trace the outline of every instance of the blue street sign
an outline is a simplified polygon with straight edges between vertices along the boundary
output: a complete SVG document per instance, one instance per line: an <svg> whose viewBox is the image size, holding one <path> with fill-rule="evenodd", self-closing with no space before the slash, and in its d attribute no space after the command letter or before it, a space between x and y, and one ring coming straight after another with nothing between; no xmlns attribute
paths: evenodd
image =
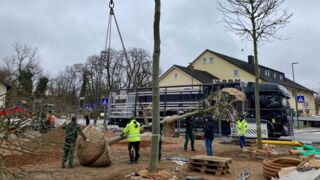
<svg viewBox="0 0 320 180"><path fill-rule="evenodd" d="M304 96L297 96L297 103L304 103Z"/></svg>
<svg viewBox="0 0 320 180"><path fill-rule="evenodd" d="M94 102L93 107L96 108L97 104L95 103Z"/></svg>
<svg viewBox="0 0 320 180"><path fill-rule="evenodd" d="M90 109L90 105L89 104L85 104L87 105L84 105L86 110L89 110Z"/></svg>
<svg viewBox="0 0 320 180"><path fill-rule="evenodd" d="M102 98L101 106L102 105L103 106L107 106L108 104L108 98Z"/></svg>

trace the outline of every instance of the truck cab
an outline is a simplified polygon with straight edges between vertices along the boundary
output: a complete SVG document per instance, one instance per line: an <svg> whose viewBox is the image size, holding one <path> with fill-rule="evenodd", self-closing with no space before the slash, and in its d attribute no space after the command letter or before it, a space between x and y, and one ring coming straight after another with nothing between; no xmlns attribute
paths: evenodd
<svg viewBox="0 0 320 180"><path fill-rule="evenodd" d="M259 92L260 114L261 122L267 124L269 137L274 137L287 136L291 134L292 128L292 124L291 119L288 117L291 116L290 110L290 106L288 100L290 96L287 90L281 85L273 83L259 83ZM249 83L246 89L247 103L247 110L248 114L247 117L255 122L255 94L254 96L255 84L253 83Z"/></svg>

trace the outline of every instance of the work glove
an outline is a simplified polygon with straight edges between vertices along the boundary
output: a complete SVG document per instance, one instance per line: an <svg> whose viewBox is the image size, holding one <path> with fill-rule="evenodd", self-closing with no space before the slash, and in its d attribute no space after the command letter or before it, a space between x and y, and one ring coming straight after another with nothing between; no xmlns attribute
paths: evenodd
<svg viewBox="0 0 320 180"><path fill-rule="evenodd" d="M125 136L124 132L121 132L120 136L123 137Z"/></svg>
<svg viewBox="0 0 320 180"><path fill-rule="evenodd" d="M88 137L86 140L86 142L88 142L89 144L90 141Z"/></svg>

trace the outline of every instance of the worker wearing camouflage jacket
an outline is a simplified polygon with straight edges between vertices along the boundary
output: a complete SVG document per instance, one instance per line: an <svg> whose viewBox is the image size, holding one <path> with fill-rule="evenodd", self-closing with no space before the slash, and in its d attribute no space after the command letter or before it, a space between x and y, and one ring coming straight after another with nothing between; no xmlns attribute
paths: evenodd
<svg viewBox="0 0 320 180"><path fill-rule="evenodd" d="M73 168L73 159L74 149L76 144L77 134L79 133L82 137L82 138L88 142L89 140L82 132L81 128L80 127L77 123L77 118L74 116L73 115L71 122L67 124L68 123L64 123L61 128L66 130L64 149L64 153L62 159L62 168L65 168L65 162L66 162L68 157L69 157L68 168Z"/></svg>
<svg viewBox="0 0 320 180"><path fill-rule="evenodd" d="M137 163L140 155L139 153L140 145L140 123L136 121L134 117L131 117L131 119L130 123L128 123L123 131L124 134L127 135L127 140L129 143L128 147L130 160L129 163L130 164ZM135 150L135 154L134 156L134 152Z"/></svg>
<svg viewBox="0 0 320 180"><path fill-rule="evenodd" d="M242 115L239 116L240 120L237 121L237 131L239 135L239 141L240 147L242 150L242 148L247 146L245 140L245 136L247 133L247 122L244 116Z"/></svg>

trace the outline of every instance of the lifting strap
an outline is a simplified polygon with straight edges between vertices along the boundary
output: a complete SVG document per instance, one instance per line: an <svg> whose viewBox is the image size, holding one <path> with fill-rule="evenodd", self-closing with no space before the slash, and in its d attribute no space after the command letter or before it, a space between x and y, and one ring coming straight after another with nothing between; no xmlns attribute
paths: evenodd
<svg viewBox="0 0 320 180"><path fill-rule="evenodd" d="M110 62L110 58L111 44L111 32L112 22L112 18L113 16L113 20L114 19L118 34L119 35L122 46L124 52L125 60L126 60L129 67L131 68L130 62L128 57L127 54L126 50L122 37L118 23L114 12L114 4L113 0L110 0L109 4L109 8L110 8L108 24L107 29L107 34L105 46L105 50L101 52L101 58L107 58L108 62Z"/></svg>

